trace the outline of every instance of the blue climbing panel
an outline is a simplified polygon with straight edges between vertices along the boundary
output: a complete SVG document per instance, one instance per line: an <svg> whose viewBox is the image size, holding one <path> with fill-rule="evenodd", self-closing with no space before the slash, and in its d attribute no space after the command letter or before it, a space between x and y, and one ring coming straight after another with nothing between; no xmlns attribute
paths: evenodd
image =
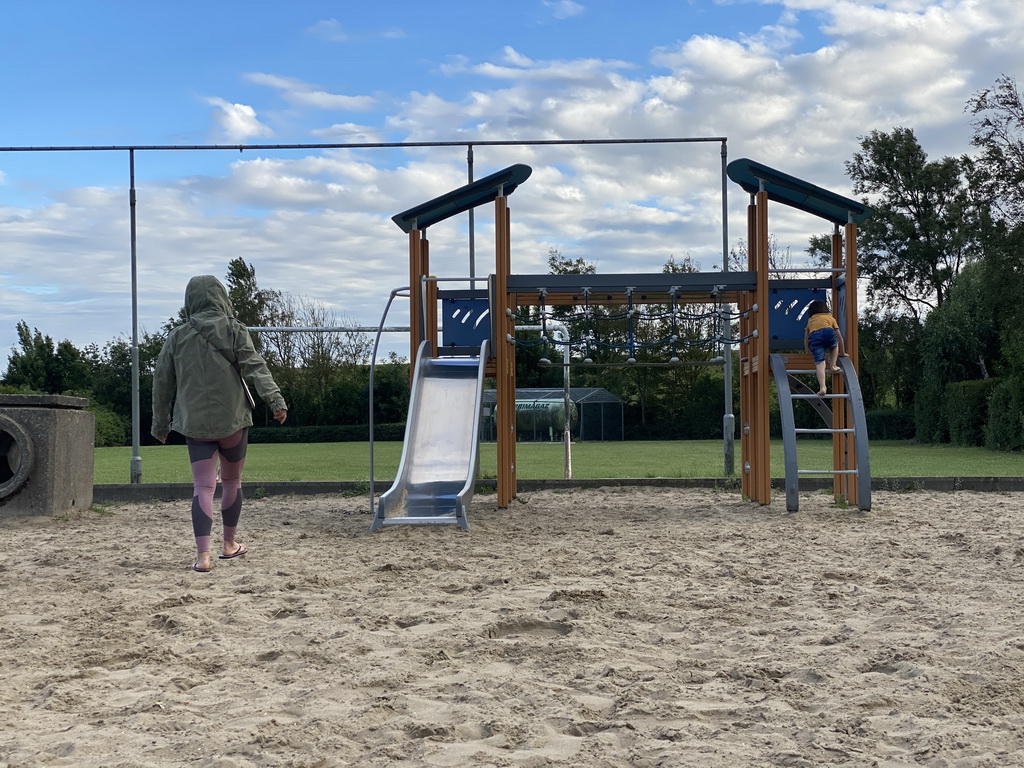
<svg viewBox="0 0 1024 768"><path fill-rule="evenodd" d="M828 291L823 288L780 289L770 288L768 292L769 304L768 326L770 330L769 345L771 349L802 349L806 320L806 309L811 302L817 300L828 301Z"/></svg>
<svg viewBox="0 0 1024 768"><path fill-rule="evenodd" d="M438 351L439 355L478 355L482 341L490 341L491 327L488 296L486 290L439 291L442 316L442 344Z"/></svg>

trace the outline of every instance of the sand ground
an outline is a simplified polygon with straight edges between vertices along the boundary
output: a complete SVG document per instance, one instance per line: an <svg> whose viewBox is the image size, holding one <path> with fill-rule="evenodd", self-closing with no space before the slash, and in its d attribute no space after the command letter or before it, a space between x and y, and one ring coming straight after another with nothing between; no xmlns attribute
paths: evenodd
<svg viewBox="0 0 1024 768"><path fill-rule="evenodd" d="M314 496L247 499L240 532L251 553L199 575L188 569L194 559L187 502L115 505L66 518L0 518L0 766L248 768L258 766L702 766L1024 766L1024 630L1019 609L1024 585L1024 494L876 492L870 514L838 507L826 493L806 494L799 513L745 503L737 493L694 489L606 488L522 494L508 509L497 509L493 496L478 496L470 513L471 529L402 526L371 534L366 497Z"/></svg>

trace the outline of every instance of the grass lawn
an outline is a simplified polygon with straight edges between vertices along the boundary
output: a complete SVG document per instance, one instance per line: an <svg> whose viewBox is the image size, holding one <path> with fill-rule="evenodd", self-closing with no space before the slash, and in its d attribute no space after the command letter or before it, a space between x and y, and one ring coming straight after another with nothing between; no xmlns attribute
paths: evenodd
<svg viewBox="0 0 1024 768"><path fill-rule="evenodd" d="M724 476L723 446L720 440L671 442L586 442L572 445L572 473L574 478L711 478ZM871 472L873 477L927 477L1024 476L1024 455L945 445L924 445L900 441L875 441L870 444ZM245 481L322 481L365 482L369 480L369 449L367 443L326 443L318 444L259 444L250 446L244 476ZM185 446L148 446L141 449L143 483L187 483L192 481ZM519 479L554 479L564 477L564 452L561 444L521 443L516 448ZM95 483L129 483L131 448L125 447L95 449ZM374 451L374 480L391 481L397 471L402 445L398 442L378 442ZM803 440L797 445L800 469L831 468L831 442L823 440ZM496 477L496 444L488 443L481 446L481 476ZM772 441L772 477L784 476L782 441ZM735 470L740 472L740 441L735 442Z"/></svg>

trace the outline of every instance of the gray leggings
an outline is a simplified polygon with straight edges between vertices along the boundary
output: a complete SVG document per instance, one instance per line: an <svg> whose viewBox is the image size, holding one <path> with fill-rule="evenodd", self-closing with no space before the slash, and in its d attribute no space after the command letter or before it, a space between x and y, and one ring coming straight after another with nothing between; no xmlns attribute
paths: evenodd
<svg viewBox="0 0 1024 768"><path fill-rule="evenodd" d="M213 516L213 501L216 488L218 459L220 466L220 479L222 487L221 508L224 542L234 541L242 505L241 477L246 455L248 429L244 428L232 435L214 440L202 440L186 438L194 484L194 493L191 512L193 528L198 553L210 551Z"/></svg>

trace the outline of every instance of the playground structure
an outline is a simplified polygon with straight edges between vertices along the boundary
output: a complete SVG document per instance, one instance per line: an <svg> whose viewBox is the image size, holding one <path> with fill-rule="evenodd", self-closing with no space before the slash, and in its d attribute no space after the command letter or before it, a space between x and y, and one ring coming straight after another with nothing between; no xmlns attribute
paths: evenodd
<svg viewBox="0 0 1024 768"><path fill-rule="evenodd" d="M496 378L497 502L503 508L516 497L516 309L526 306L627 306L631 315L639 304L679 305L714 302L738 306L736 314L721 309L723 318L738 320L738 338L731 339L725 323L720 340L727 354L706 364L729 364L731 343L739 344L742 469L741 489L745 497L764 506L771 502L769 410L770 378L776 379L784 438L787 510L798 511L798 479L801 474L832 475L834 495L865 511L870 509L870 473L864 412L857 380L857 224L871 214L869 207L748 159L729 162L727 175L751 195L747 214L748 270L733 272L525 275L511 273L511 216L507 197L532 174L528 165L514 165L392 217L407 234L409 247L410 351L415 391L423 368L418 359L471 355L475 349L489 349L492 356L479 363L477 389L482 388L484 376ZM430 272L428 226L493 201L495 222L494 268L486 290L443 291ZM811 279L769 279L768 202L781 203L832 222L832 267L791 270L822 275ZM841 359L842 373L833 376L831 394L819 397L798 376L814 373L813 359L803 351L804 313L810 301L827 297L838 319L849 357ZM800 471L796 459L796 436L804 433L832 435L833 467ZM456 502L430 506L429 515L416 510L416 501L398 519L404 522L455 522L467 528L465 509ZM373 529L385 524L392 505L385 498L415 497L402 473L376 509ZM822 428L797 429L792 404L807 399L826 423ZM414 452L406 455L421 423L414 394L402 463L418 463ZM476 442L455 452L455 462L467 466L462 450L479 451ZM436 445L422 461L434 465L444 449ZM439 302L443 310L443 342L437 340ZM634 365L632 331L624 364ZM664 366L680 363L675 354ZM432 415L434 422L447 418L442 414ZM460 478L471 486L475 477Z"/></svg>
<svg viewBox="0 0 1024 768"><path fill-rule="evenodd" d="M480 369L497 379L500 392L497 419L510 428L499 430L498 497L503 506L516 496L515 435L514 307L580 303L579 296L601 295L601 304L706 302L709 298L739 307L739 334L734 341L724 328L720 340L724 353L720 363L732 361L731 344L739 343L743 493L763 505L770 502L768 407L769 377L774 377L779 387L785 456L787 509L797 510L799 474L833 475L835 494L863 509L870 509L870 472L863 412L857 381L856 225L871 213L866 206L749 160L740 160L727 165L726 137L638 139L519 140L431 142L228 145L149 145L0 147L0 152L54 152L125 153L127 162L132 311L132 450L129 469L132 484L142 482L137 264L135 157L142 152L213 150L230 152L283 150L466 147L470 180L475 147L717 143L721 145L723 272L664 275L511 275L508 197L530 174L528 166L513 166L393 217L409 236L412 317L410 359L415 362L420 341L429 341L423 353L432 357L475 354L482 340L494 340ZM833 266L815 281L768 279L768 201L803 210L833 223ZM802 355L800 333L778 331L801 317L807 295L818 298L829 294L851 353L830 397L823 399L807 392L799 377L809 370L809 356ZM436 278L430 277L427 227L464 211L470 214L470 291L439 291ZM748 212L748 271L728 272L728 178L750 193ZM491 201L496 209L495 272L488 278L488 291L477 291L472 234L474 208ZM833 468L817 470L797 470L795 436L806 432L829 433L833 441ZM732 471L731 364L723 368L726 395L723 422L727 477ZM813 430L795 428L792 403L807 399L827 426ZM443 356L436 340L439 300L445 312ZM782 294L790 290L804 290L800 298ZM655 365L687 364L672 359ZM371 497L373 458L371 441Z"/></svg>

